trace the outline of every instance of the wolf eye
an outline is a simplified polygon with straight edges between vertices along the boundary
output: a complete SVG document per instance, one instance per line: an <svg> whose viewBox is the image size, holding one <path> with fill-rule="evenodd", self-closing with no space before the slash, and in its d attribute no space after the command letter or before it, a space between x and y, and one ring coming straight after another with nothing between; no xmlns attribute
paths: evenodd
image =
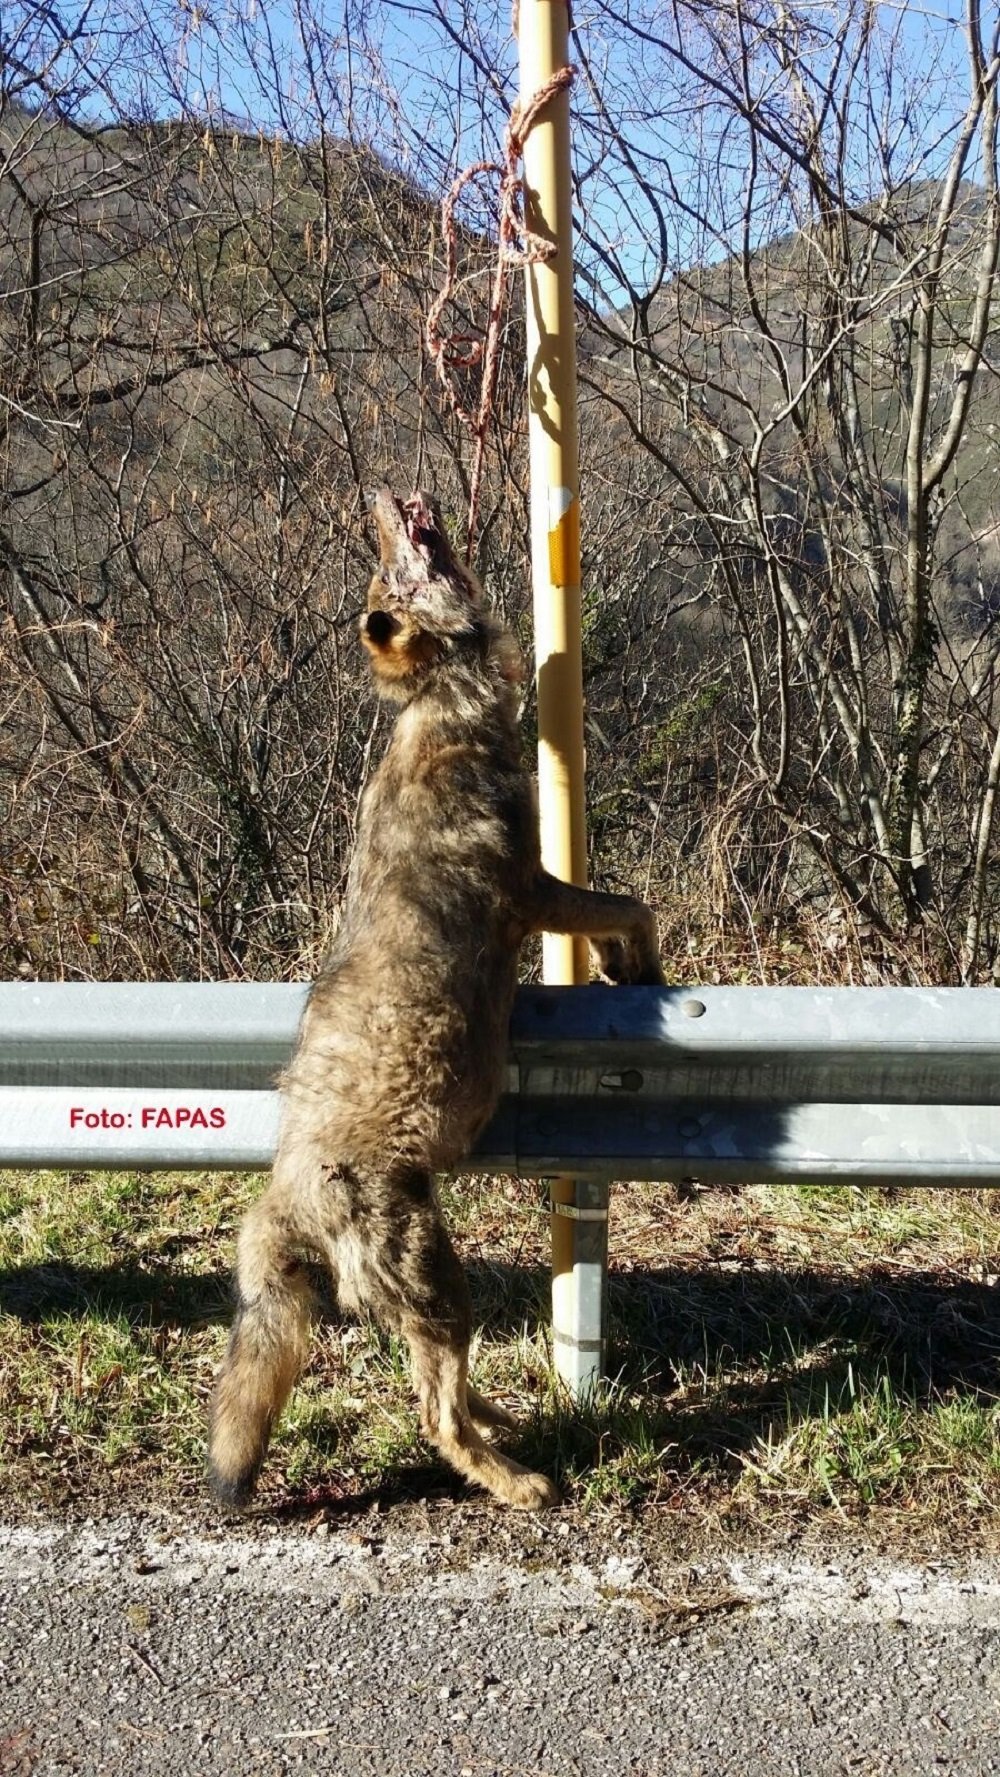
<svg viewBox="0 0 1000 1777"><path fill-rule="evenodd" d="M388 571L383 569L379 574L379 582L384 585L388 585L390 577Z"/></svg>

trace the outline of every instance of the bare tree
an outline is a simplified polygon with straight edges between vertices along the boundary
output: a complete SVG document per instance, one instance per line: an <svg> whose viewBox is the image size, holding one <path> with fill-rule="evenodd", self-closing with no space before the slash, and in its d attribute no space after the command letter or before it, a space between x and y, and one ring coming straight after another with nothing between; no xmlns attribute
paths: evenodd
<svg viewBox="0 0 1000 1777"><path fill-rule="evenodd" d="M4 12L0 118L0 542L7 697L0 772L5 821L0 880L14 967L30 972L281 973L300 967L335 916L358 792L379 736L353 654L352 613L366 558L363 488L375 478L431 482L460 523L468 501L471 445L429 371L422 330L443 261L437 203L463 163L494 159L517 81L507 11L484 0L432 0L423 10L271 0L212 19L163 7L42 9L17 1ZM1000 517L994 420L998 19L971 0L963 25L923 25L919 53L907 15L848 0L822 14L795 5L597 0L576 28L574 97L585 530L585 645L593 866L598 877L654 894L678 943L728 931L758 974L767 934L853 933L858 968L982 977L999 963L1000 905L992 845L1000 761ZM508 314L476 553L506 614L527 634L522 325L517 291ZM495 191L480 181L463 198L460 278L445 322L460 336L480 333L495 249Z"/></svg>
<svg viewBox="0 0 1000 1777"><path fill-rule="evenodd" d="M3 891L15 968L66 973L263 974L295 968L321 944L334 916L377 718L355 658L354 617L365 574L364 487L387 475L406 480L421 459L460 508L464 490L460 429L423 385L422 338L432 206L358 134L358 55L299 12L297 107L287 103L282 50L264 29L245 39L239 70L269 128L252 132L218 110L198 111L179 50L144 12L131 21L144 40L127 51L142 75L130 86L120 35L106 17L83 37L49 9L45 31L13 33L0 103L0 557L7 622L3 640L15 696L3 780L7 841ZM509 532L493 487L486 512L486 533L505 551ZM166 91L178 116L123 115L125 97L149 105ZM373 69L369 99L375 105L382 71Z"/></svg>
<svg viewBox="0 0 1000 1777"><path fill-rule="evenodd" d="M823 881L854 911L892 937L931 919L942 951L957 959L965 922L965 973L979 964L985 912L995 925L989 863L995 727L995 456L988 427L998 235L996 148L997 17L970 3L963 32L967 98L955 100L955 33L938 41L934 65L907 69L905 20L850 3L831 18L738 2L724 10L598 7L616 83L598 78L589 41L577 41L606 158L580 182L601 290L588 318L597 345L588 380L638 449L658 467L664 501L689 517L706 636L715 628L745 750L729 749L735 778L760 789L789 841L776 849L770 817L762 830L787 895L789 844L811 855ZM624 102L625 68L642 54L646 89L669 97L671 127ZM617 191L618 242L608 241L609 189ZM639 224L656 226L637 257ZM693 148L679 148L680 117Z"/></svg>

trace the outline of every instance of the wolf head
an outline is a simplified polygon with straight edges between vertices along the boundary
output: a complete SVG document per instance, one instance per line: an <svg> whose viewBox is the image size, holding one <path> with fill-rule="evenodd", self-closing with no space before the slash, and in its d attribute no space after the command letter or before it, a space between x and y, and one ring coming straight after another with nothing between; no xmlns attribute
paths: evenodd
<svg viewBox="0 0 1000 1777"><path fill-rule="evenodd" d="M437 502L429 495L420 491L400 502L385 485L372 496L371 505L379 536L380 560L368 589L367 610L360 620L360 631L380 692L400 702L407 702L435 675L450 668L493 666L508 683L520 678L520 660L514 640L499 630L484 605L482 589L476 575L455 556Z"/></svg>

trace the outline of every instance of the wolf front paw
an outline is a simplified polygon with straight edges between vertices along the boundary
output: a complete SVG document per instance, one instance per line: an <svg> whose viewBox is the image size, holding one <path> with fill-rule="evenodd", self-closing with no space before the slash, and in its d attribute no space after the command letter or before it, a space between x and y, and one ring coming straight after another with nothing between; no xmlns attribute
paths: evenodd
<svg viewBox="0 0 1000 1777"><path fill-rule="evenodd" d="M603 978L612 985L630 985L649 986L666 984L661 964L655 951L620 937L592 941L600 972Z"/></svg>

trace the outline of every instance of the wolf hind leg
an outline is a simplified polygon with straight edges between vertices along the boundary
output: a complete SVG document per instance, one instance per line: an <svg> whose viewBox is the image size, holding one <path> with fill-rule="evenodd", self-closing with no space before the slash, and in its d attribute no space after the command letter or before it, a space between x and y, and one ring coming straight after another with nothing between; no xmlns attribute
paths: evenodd
<svg viewBox="0 0 1000 1777"><path fill-rule="evenodd" d="M546 1476L531 1471L485 1443L474 1423L467 1382L468 1345L442 1340L434 1323L418 1322L404 1328L410 1346L414 1379L420 1404L421 1422L425 1435L464 1478L483 1487L502 1503L524 1510L537 1511L559 1503L559 1491ZM491 1415L502 1412L474 1394L478 1407L488 1407L491 1425L498 1423Z"/></svg>
<svg viewBox="0 0 1000 1777"><path fill-rule="evenodd" d="M480 1431L491 1433L501 1430L512 1432L519 1430L517 1418L505 1408L485 1397L471 1386L467 1384L467 1399L470 1418Z"/></svg>
<svg viewBox="0 0 1000 1777"><path fill-rule="evenodd" d="M493 1430L510 1424L508 1415L468 1387L468 1359L472 1317L467 1280L444 1223L429 1174L415 1171L383 1179L376 1206L365 1230L366 1299L408 1342L423 1432L462 1477L483 1487L506 1504L534 1511L558 1502L555 1486L542 1475L534 1474L484 1442L475 1420Z"/></svg>
<svg viewBox="0 0 1000 1777"><path fill-rule="evenodd" d="M294 1226L288 1218L286 1193L273 1187L248 1212L240 1232L237 1262L237 1310L226 1353L216 1380L210 1412L209 1479L213 1494L225 1507L242 1508L250 1501L275 1423L307 1356L314 1297Z"/></svg>

